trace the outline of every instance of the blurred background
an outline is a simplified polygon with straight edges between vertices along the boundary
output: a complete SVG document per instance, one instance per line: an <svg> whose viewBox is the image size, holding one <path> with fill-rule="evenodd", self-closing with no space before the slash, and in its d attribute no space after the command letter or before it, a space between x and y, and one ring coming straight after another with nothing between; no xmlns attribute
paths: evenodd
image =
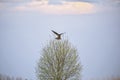
<svg viewBox="0 0 120 80"><path fill-rule="evenodd" d="M0 0L0 74L11 76L18 77L26 78L31 80L35 80L36 78L35 70L37 62L39 58L41 53L41 49L47 44L49 40L54 39L55 35L50 30L54 30L58 32L58 33L65 32L65 34L63 37L67 38L77 49L79 53L80 59L83 66L82 75L82 80L99 79L101 79L109 77L120 77L120 64L119 60L120 56L120 6L120 0Z"/></svg>

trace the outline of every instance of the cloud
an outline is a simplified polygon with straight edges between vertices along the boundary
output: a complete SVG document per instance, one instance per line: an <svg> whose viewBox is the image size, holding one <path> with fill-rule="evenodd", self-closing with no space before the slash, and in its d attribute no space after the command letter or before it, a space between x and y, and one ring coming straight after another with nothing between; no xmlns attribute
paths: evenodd
<svg viewBox="0 0 120 80"><path fill-rule="evenodd" d="M3 2L7 3L16 2L23 2L32 1L30 0L0 0L0 2L5 3Z"/></svg>
<svg viewBox="0 0 120 80"><path fill-rule="evenodd" d="M62 1L61 4L53 5L55 4L48 4L50 3L46 0L47 1L43 0L45 1L33 1L21 6L19 6L13 9L16 11L37 11L41 13L48 14L86 14L94 12L94 5L86 2L70 2Z"/></svg>
<svg viewBox="0 0 120 80"><path fill-rule="evenodd" d="M99 2L99 0L63 0L66 1L70 1L77 2L75 1L86 2L91 2L92 3Z"/></svg>
<svg viewBox="0 0 120 80"><path fill-rule="evenodd" d="M102 0L101 1L105 2L101 4L102 3L99 3L100 0L96 0L97 1L95 2L94 2L95 0L2 0L0 2L0 11L4 11L6 10L18 12L24 12L29 11L34 12L38 12L42 14L63 14L61 15L66 14L64 15L69 14L89 14L99 12L103 12L107 11L106 12L114 9L120 7L119 4L120 6L120 0L104 0L104 1ZM16 3L11 3L12 1Z"/></svg>
<svg viewBox="0 0 120 80"><path fill-rule="evenodd" d="M120 0L63 0L66 1L74 1L72 2L77 1L78 1L82 2L80 1L85 2L94 3L107 4L111 4L109 5L113 4L116 5L114 4L119 5L120 5Z"/></svg>
<svg viewBox="0 0 120 80"><path fill-rule="evenodd" d="M0 0L0 12L5 11L9 11L13 8L21 4L26 3L32 1L30 0Z"/></svg>
<svg viewBox="0 0 120 80"><path fill-rule="evenodd" d="M4 10L7 9L7 4L5 3L0 3L0 10Z"/></svg>
<svg viewBox="0 0 120 80"><path fill-rule="evenodd" d="M111 4L114 6L120 7L120 0L111 0Z"/></svg>
<svg viewBox="0 0 120 80"><path fill-rule="evenodd" d="M26 3L32 1L30 0L0 0L0 12L4 11L2 12L7 11L9 11L13 8L21 4Z"/></svg>

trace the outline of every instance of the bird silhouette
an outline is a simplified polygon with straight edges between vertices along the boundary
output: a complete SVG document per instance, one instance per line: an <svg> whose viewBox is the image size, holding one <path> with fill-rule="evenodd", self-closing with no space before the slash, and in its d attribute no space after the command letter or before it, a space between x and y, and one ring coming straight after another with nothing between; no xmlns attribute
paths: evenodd
<svg viewBox="0 0 120 80"><path fill-rule="evenodd" d="M61 39L61 35L65 33L60 33L60 34L52 30L51 30L53 33L57 35L58 36L54 39L60 40Z"/></svg>

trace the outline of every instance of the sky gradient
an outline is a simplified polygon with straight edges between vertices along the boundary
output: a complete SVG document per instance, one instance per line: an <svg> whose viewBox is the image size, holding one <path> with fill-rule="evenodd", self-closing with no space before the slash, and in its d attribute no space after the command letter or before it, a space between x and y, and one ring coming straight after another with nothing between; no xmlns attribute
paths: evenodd
<svg viewBox="0 0 120 80"><path fill-rule="evenodd" d="M44 47L50 39L54 39L55 35L50 30L54 30L58 32L63 32L67 33L63 37L67 37L72 44L78 49L80 57L81 63L83 66L82 76L83 80L88 80L92 78L101 78L115 76L120 77L120 64L119 60L120 56L120 7L120 1L118 0L48 0L25 0L0 0L0 73L17 77L15 76L31 79L33 80L36 79L35 72L35 68L41 52L42 47Z"/></svg>

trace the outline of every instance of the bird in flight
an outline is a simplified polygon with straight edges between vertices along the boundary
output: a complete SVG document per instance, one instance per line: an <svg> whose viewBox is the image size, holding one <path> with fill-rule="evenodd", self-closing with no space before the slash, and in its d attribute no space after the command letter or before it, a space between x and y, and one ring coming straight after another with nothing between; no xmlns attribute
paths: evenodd
<svg viewBox="0 0 120 80"><path fill-rule="evenodd" d="M60 40L61 39L61 35L65 33L60 33L60 34L52 30L53 33L57 35L58 36L54 39Z"/></svg>

